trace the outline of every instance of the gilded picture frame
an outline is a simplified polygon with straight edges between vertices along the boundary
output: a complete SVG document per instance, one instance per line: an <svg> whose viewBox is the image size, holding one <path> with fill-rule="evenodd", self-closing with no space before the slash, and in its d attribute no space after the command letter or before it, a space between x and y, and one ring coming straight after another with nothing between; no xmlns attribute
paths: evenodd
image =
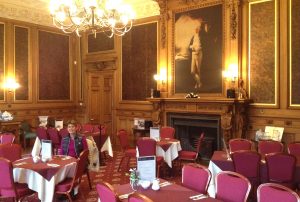
<svg viewBox="0 0 300 202"><path fill-rule="evenodd" d="M172 24L173 28L173 55L172 59L173 63L173 76L174 80L172 88L173 95L187 94L186 93L192 92L205 95L206 94L210 96L219 96L223 94L223 83L222 74L224 59L224 6L222 2L219 1L214 3L208 3L195 7L178 10L174 11Z"/></svg>

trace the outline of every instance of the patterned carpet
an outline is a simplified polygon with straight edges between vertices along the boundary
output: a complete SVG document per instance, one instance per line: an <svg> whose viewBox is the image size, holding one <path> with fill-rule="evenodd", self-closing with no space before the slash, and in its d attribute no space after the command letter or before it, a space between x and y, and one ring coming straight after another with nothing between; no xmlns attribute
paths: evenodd
<svg viewBox="0 0 300 202"><path fill-rule="evenodd" d="M129 171L126 169L126 165L123 166L121 172L118 172L118 167L122 157L122 153L114 152L114 158L108 158L105 162L105 166L101 166L99 172L90 172L90 175L93 189L91 191L88 184L87 176L83 176L78 195L76 197L73 201L78 202L96 202L98 199L97 193L95 187L97 183L101 180L108 182L113 185L124 184L129 183L129 177L125 173ZM35 195L28 197L23 200L25 202L38 202L37 193ZM181 180L181 176L177 176L167 179L179 183ZM136 160L131 158L130 162L129 167L132 168L136 167ZM57 196L54 202L57 202L68 201ZM167 167L160 172L164 174L168 173ZM7 202L13 200L6 200L0 199L1 202L3 201Z"/></svg>

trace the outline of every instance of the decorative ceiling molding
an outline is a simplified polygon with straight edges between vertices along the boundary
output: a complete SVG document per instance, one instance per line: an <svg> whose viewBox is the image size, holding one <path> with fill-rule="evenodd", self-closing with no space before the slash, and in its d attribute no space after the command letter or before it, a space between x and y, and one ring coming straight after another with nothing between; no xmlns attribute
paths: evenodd
<svg viewBox="0 0 300 202"><path fill-rule="evenodd" d="M0 17L22 21L40 25L54 27L52 24L52 19L49 12L48 8L49 0L8 0L10 1L4 0L0 0ZM133 9L136 13L136 19L145 18L147 17L160 15L159 7L158 3L152 0L125 0L124 2L131 4Z"/></svg>
<svg viewBox="0 0 300 202"><path fill-rule="evenodd" d="M160 15L160 9L158 3L154 1L150 0L146 1L147 0L139 1L143 3L138 3L132 4L132 7L133 9L136 13L136 19L146 18L147 17L156 16Z"/></svg>
<svg viewBox="0 0 300 202"><path fill-rule="evenodd" d="M11 4L7 4L1 3L0 6L0 17L17 20L41 25L50 26L52 27L52 21L48 11L46 12L41 10L30 8L29 8L18 6Z"/></svg>

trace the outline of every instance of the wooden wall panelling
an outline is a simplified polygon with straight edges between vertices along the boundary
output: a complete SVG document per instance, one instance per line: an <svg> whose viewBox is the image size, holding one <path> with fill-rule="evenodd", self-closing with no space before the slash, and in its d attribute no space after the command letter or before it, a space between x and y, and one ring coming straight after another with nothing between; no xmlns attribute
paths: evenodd
<svg viewBox="0 0 300 202"><path fill-rule="evenodd" d="M72 99L71 96L72 92L71 83L70 81L73 74L71 74L70 54L70 50L73 50L70 46L70 36L61 34L40 30L39 31L38 37L39 41L39 69L38 74L39 82L39 100L63 100L67 101Z"/></svg>
<svg viewBox="0 0 300 202"><path fill-rule="evenodd" d="M113 134L113 88L114 76L112 71L92 71L88 73L88 88L87 99L88 99L87 103L88 113L87 118L88 116L88 122L104 125L107 127L107 134L112 135L111 140L114 144L115 138Z"/></svg>
<svg viewBox="0 0 300 202"><path fill-rule="evenodd" d="M145 99L150 96L150 88L156 89L156 84L153 78L154 74L156 74L158 65L158 49L157 38L158 22L149 22L147 23L133 26L130 32L126 33L122 38L122 100L136 100L141 101Z"/></svg>
<svg viewBox="0 0 300 202"><path fill-rule="evenodd" d="M248 74L249 80L249 95L255 105L278 106L278 67L278 31L277 0L271 1L254 1L249 3L249 46L248 65L249 70Z"/></svg>
<svg viewBox="0 0 300 202"><path fill-rule="evenodd" d="M299 69L300 63L300 14L299 9L300 11L300 1L294 0L289 0L289 13L288 11L289 17L289 44L288 42L289 50L289 87L290 101L289 105L292 106L300 107L300 81L299 83L300 77L300 73Z"/></svg>
<svg viewBox="0 0 300 202"><path fill-rule="evenodd" d="M29 37L29 30L27 27L15 26L14 27L14 61L15 75L16 81L20 84L20 88L16 89L15 92L15 101L31 101L31 90L30 86L32 86L32 74L31 67L29 63L29 59L31 55L29 46L30 42Z"/></svg>
<svg viewBox="0 0 300 202"><path fill-rule="evenodd" d="M107 32L100 32L95 35L93 34L88 34L87 38L87 44L88 48L87 52L90 53L94 53L101 52L105 51L107 54L107 51L114 51L115 45L114 35L113 37L108 37L109 33Z"/></svg>
<svg viewBox="0 0 300 202"><path fill-rule="evenodd" d="M101 119L103 124L107 127L107 133L111 135L112 139L111 141L115 144L116 138L113 132L113 126L114 122L113 117L113 110L114 112L113 105L113 99L114 94L113 92L114 88L113 84L114 82L114 78L112 73L104 73L103 76L103 90L102 97L103 101L102 115Z"/></svg>
<svg viewBox="0 0 300 202"><path fill-rule="evenodd" d="M100 123L100 115L101 97L101 76L98 74L93 73L89 73L88 76L88 122L99 123Z"/></svg>
<svg viewBox="0 0 300 202"><path fill-rule="evenodd" d="M146 120L151 120L151 118L152 112L148 110L139 110L139 111L132 109L117 109L116 116L116 132L121 129L126 129L129 135L129 140L132 145L133 145L134 140L132 128L133 128L133 124L134 118L142 118ZM119 142L117 141L116 141L118 149L119 147Z"/></svg>

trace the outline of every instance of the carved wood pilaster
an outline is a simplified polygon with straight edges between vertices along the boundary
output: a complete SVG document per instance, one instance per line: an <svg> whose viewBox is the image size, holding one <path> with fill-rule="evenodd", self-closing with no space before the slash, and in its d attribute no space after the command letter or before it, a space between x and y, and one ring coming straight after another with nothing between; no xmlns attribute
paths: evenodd
<svg viewBox="0 0 300 202"><path fill-rule="evenodd" d="M153 126L157 126L155 127L162 125L162 113L161 104L160 102L157 102L153 103L152 119L153 125Z"/></svg>
<svg viewBox="0 0 300 202"><path fill-rule="evenodd" d="M161 47L164 48L165 48L166 44L167 33L166 32L166 26L168 18L167 7L167 0L155 0L158 2L160 9L160 13L161 29Z"/></svg>
<svg viewBox="0 0 300 202"><path fill-rule="evenodd" d="M240 1L238 0L234 0L230 1L227 5L228 9L230 9L230 25L231 39L233 40L237 38L238 24L238 6L240 5Z"/></svg>

